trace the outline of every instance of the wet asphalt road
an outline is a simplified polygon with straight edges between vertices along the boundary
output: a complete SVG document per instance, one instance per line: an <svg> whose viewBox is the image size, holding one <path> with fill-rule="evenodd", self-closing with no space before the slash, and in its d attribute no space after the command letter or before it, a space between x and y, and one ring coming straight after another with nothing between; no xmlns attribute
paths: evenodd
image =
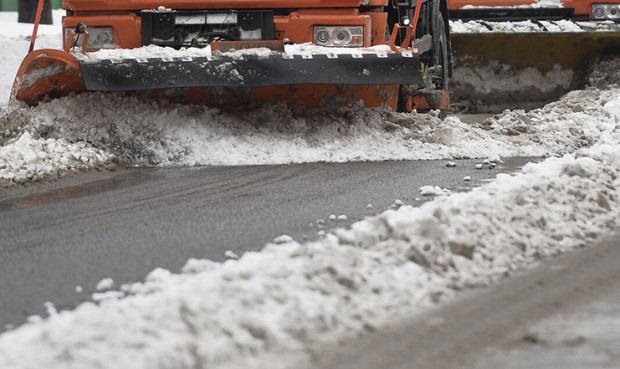
<svg viewBox="0 0 620 369"><path fill-rule="evenodd" d="M110 172L81 174L57 182L3 190L0 195L0 332L6 324L22 324L28 315L44 313L43 304L48 300L61 309L69 308L86 299L102 278L111 277L118 283L141 281L148 272L159 266L177 272L188 258L206 258L221 262L227 249L239 253L258 249L279 235L287 234L299 240L316 239L318 231L346 225L386 209L398 198L407 204L420 205L419 186L436 185L453 190L465 191L502 172L512 172L529 161L527 157L508 160L497 169L475 170L476 159L459 161L456 168L447 168L445 161L391 162L235 167L213 167L170 169L132 169ZM327 220L330 214L347 216L349 220L339 222ZM326 219L323 228L317 225L317 219ZM472 176L472 182L462 181L465 176ZM84 292L78 293L74 288L83 286Z"/></svg>

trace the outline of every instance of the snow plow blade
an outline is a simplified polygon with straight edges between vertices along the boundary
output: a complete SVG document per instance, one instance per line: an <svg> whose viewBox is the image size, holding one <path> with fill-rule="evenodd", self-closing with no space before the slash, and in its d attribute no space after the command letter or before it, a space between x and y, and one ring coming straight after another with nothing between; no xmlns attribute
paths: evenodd
<svg viewBox="0 0 620 369"><path fill-rule="evenodd" d="M511 108L532 109L554 100L571 90L582 88L586 82L584 77L592 61L600 57L620 53L620 31L600 32L546 32L503 33L498 32L464 33L451 33L454 67L451 89L453 102L460 110L481 113L495 113Z"/></svg>
<svg viewBox="0 0 620 369"><path fill-rule="evenodd" d="M108 60L93 62L80 62L87 90L116 91L196 87L256 87L295 84L334 84L353 85L376 84L423 84L419 56L409 53L408 55L394 54L331 55L293 55L286 57L275 55L264 58L249 55L239 59L228 57L210 57L167 59L125 59L120 61Z"/></svg>
<svg viewBox="0 0 620 369"><path fill-rule="evenodd" d="M494 61L518 69L535 68L544 73L556 68L556 65L564 69L581 70L591 58L619 52L620 48L620 29L616 32L543 32L521 33L452 33L451 38L455 67L483 67Z"/></svg>
<svg viewBox="0 0 620 369"><path fill-rule="evenodd" d="M424 85L419 55L409 52L387 53L297 55L273 54L268 56L244 55L240 57L219 56L134 59L91 59L87 56L77 58L70 53L56 50L40 50L31 54L24 60L15 82L12 96L33 106L46 96L55 97L86 91L109 91L146 92L158 97L174 97L174 101L220 105L226 104L227 100L243 101L243 96L249 96L248 101L268 100L272 94L275 100L296 92L295 100L313 100L301 106L317 107L322 99L338 95L351 99L363 99L371 106L396 103L399 85ZM225 91L224 98L211 96L215 90Z"/></svg>

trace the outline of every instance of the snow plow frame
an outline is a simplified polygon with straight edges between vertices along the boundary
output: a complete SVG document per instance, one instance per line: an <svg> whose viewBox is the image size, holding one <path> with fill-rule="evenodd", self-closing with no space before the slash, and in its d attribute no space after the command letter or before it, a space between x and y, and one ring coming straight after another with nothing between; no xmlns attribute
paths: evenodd
<svg viewBox="0 0 620 369"><path fill-rule="evenodd" d="M422 6L433 4L434 12L441 0L409 0L415 18L403 25L395 23L389 40L370 43L377 35L376 27L384 27L387 22L387 15L370 12L365 15L340 9L313 10L307 17L303 27L309 27L324 16L331 22L338 21L352 26L364 21L364 47L351 48L351 53L336 52L291 53L281 52L281 46L272 48L272 53L233 52L231 56L214 50L213 54L186 56L182 53L166 56L142 58L135 56L90 57L88 28L80 22L72 29L66 27L82 18L95 20L94 27L101 27L106 18L93 13L83 14L72 11L62 20L65 28L65 50L38 50L28 55L20 68L13 87L12 98L34 106L47 96L51 98L86 91L121 91L143 95L146 90L157 98L174 96L176 100L195 103L216 101L212 98L213 92L222 91L230 97L224 105L232 105L235 93L256 97L256 101L279 99L288 94L287 102L295 107L301 104L291 103L290 96L310 101L305 107L317 107L319 98L340 97L360 99L369 107L387 107L393 109L446 109L449 97L448 92L429 88L429 78L420 55L414 45L414 36ZM139 18L123 13L118 15L118 22L132 32L140 25ZM243 45L265 45L273 41L230 41ZM434 45L424 42L421 49L427 53ZM387 45L388 49L370 49L370 45ZM135 35L123 38L133 45ZM78 40L82 41L77 52L73 52ZM187 94L186 99L177 99L182 94ZM371 0L376 6L382 0ZM196 14L212 14L199 10ZM165 12L176 12L167 8ZM301 35L298 30L292 34Z"/></svg>

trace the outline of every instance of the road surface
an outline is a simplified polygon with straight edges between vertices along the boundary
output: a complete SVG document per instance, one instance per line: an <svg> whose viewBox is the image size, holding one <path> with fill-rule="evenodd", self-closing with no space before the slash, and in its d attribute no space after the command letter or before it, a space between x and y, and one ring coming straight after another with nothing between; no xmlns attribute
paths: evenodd
<svg viewBox="0 0 620 369"><path fill-rule="evenodd" d="M348 224L386 209L398 198L409 204L418 204L419 186L436 185L454 190L466 190L503 171L513 171L528 161L525 157L507 160L499 169L475 170L476 160L459 161L456 168L447 168L445 161L394 162L233 167L212 167L173 169L133 169L116 172L86 173L54 183L6 190L0 195L0 326L20 324L30 315L44 313L43 304L49 300L61 309L70 308L86 298L100 279L111 277L117 284L143 280L147 273L158 266L178 272L188 258L205 258L218 261L224 260L226 251L231 250L239 254L251 250L258 250L266 243L285 233L299 240L316 239L318 231ZM330 214L347 216L349 220L342 222L327 221ZM323 228L316 225L319 219L326 220ZM83 286L84 293L75 292L76 286ZM472 182L462 181L465 176L472 176Z"/></svg>

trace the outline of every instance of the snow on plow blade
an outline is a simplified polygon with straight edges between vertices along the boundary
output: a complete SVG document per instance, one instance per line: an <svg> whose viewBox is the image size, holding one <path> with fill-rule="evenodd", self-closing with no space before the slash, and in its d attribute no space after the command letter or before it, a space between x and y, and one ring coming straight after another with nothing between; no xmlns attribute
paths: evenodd
<svg viewBox="0 0 620 369"><path fill-rule="evenodd" d="M233 90L232 95L241 95L249 90L251 94L259 91L261 96L270 94L265 91L273 89L275 98L281 98L289 93L278 87L295 86L294 90L308 99L324 98L343 91L345 96L354 99L370 91L374 95L370 100L382 100L369 105L379 106L389 100L394 103L399 84L424 85L419 56L410 52L388 54L370 53L359 54L301 55L275 54L266 56L246 55L239 57L219 56L199 57L100 59L84 57L76 58L70 53L54 50L40 50L30 55L24 60L14 86L13 97L33 106L46 96L57 97L73 92L92 91L153 91L156 96L162 96L156 92L166 91L166 96L182 95L196 89L223 88ZM248 100L267 100L267 98L253 97ZM383 87L393 92L385 95ZM234 97L228 100L244 101L240 98ZM208 94L200 90L199 95L204 96ZM198 101L189 97L190 102ZM310 92L318 87L319 91ZM201 97L200 102L206 101Z"/></svg>
<svg viewBox="0 0 620 369"><path fill-rule="evenodd" d="M503 33L499 32L465 33L451 33L454 66L454 70L451 87L453 102L462 109L474 112L498 112L508 108L533 108L555 99L571 90L583 87L583 76L592 59L610 54L620 53L620 30L607 32L535 32Z"/></svg>

